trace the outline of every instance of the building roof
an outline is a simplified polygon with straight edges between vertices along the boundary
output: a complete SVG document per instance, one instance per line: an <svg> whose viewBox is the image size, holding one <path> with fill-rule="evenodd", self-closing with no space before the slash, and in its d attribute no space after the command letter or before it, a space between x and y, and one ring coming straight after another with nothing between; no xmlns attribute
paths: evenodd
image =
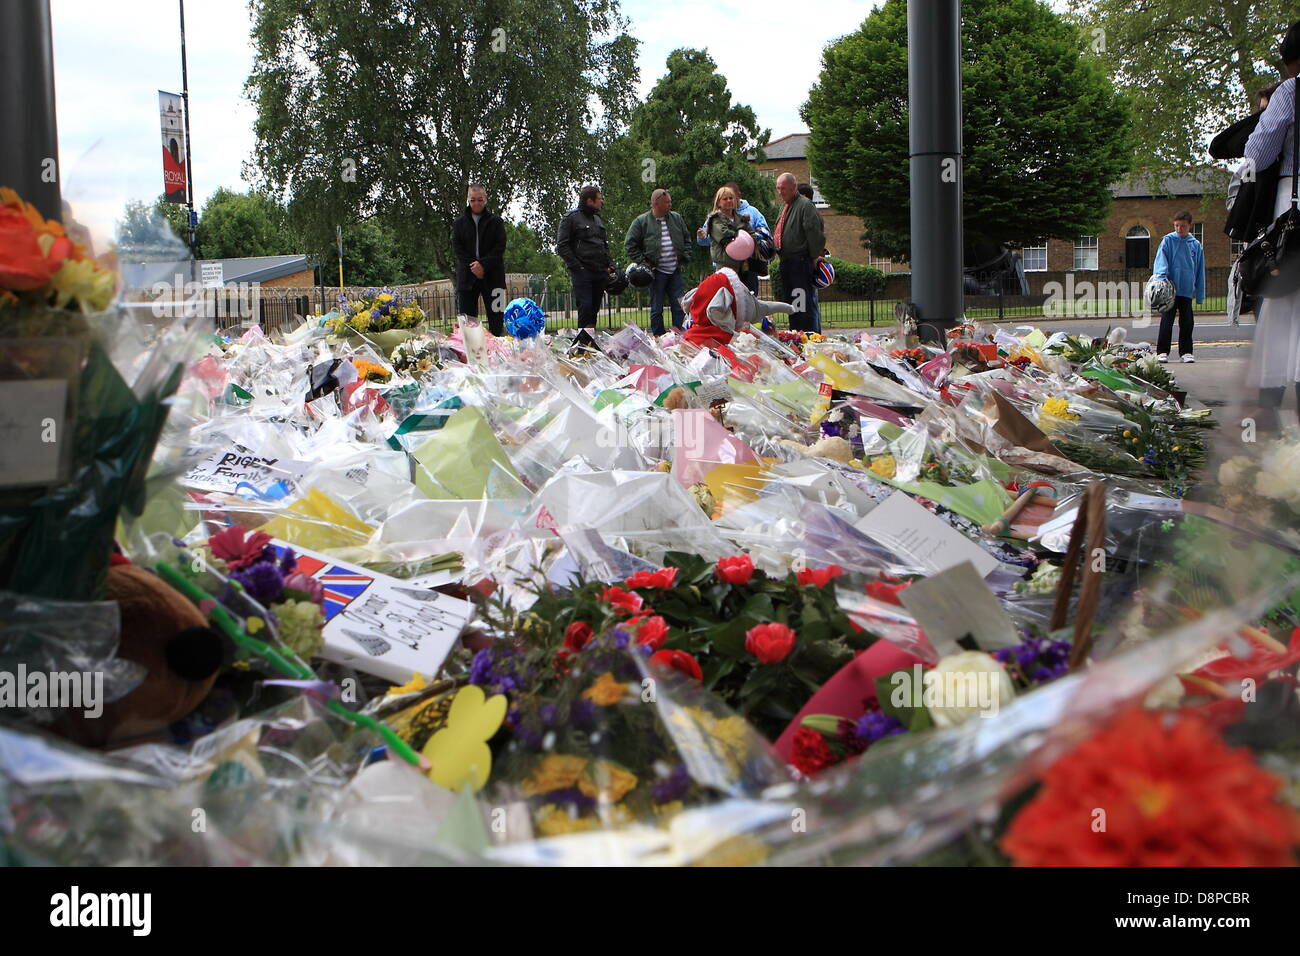
<svg viewBox="0 0 1300 956"><path fill-rule="evenodd" d="M808 133L798 133L787 135L767 144L763 149L767 160L775 160L805 158L807 154Z"/></svg>
<svg viewBox="0 0 1300 956"><path fill-rule="evenodd" d="M307 255L285 255L208 260L199 260L193 271L196 276L201 274L203 263L222 263L224 284L265 282L291 275L312 268ZM159 282L172 282L178 274L188 282L191 274L191 264L188 259L166 262L136 263L124 262L121 267L124 287L134 289L146 289Z"/></svg>
<svg viewBox="0 0 1300 956"><path fill-rule="evenodd" d="M1111 192L1117 198L1143 198L1161 196L1198 196L1225 192L1230 178L1229 171L1211 166L1195 176L1186 175L1166 178L1158 180L1150 176L1140 176L1111 186Z"/></svg>

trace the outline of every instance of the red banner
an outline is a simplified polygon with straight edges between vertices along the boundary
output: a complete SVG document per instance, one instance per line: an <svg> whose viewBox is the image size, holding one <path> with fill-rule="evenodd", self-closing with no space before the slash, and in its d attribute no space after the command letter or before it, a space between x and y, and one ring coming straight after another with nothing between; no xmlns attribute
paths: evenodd
<svg viewBox="0 0 1300 956"><path fill-rule="evenodd" d="M165 201L185 204L187 199L186 161L182 97L177 94L159 91L159 101L162 144Z"/></svg>

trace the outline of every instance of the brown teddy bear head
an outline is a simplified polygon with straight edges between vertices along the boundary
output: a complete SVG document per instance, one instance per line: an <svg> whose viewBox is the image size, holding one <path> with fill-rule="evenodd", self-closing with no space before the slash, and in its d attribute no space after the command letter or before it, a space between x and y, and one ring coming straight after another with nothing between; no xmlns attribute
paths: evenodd
<svg viewBox="0 0 1300 956"><path fill-rule="evenodd" d="M195 605L152 572L131 564L113 564L107 573L106 598L119 604L121 624L118 656L142 666L147 671L142 683L125 696L104 706L102 715L94 720L75 714L65 732L81 743L91 746L123 744L164 731L169 725L191 713L207 695L222 666L224 643Z"/></svg>

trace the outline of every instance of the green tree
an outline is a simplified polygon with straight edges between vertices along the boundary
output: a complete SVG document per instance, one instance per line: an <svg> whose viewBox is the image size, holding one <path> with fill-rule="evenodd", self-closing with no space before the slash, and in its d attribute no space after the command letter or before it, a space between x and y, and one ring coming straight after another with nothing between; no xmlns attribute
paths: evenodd
<svg viewBox="0 0 1300 956"><path fill-rule="evenodd" d="M257 110L255 154L249 168L256 182L279 194L292 193L292 228L314 249L331 245L335 224L383 215L416 257L451 271L450 226L463 207L467 184L483 182L498 209L519 205L535 225L551 227L571 204L574 181L593 178L608 144L623 129L636 95L635 43L614 0L368 0L363 7L338 0L255 0L255 65L246 89Z"/></svg>
<svg viewBox="0 0 1300 956"><path fill-rule="evenodd" d="M715 190L728 181L736 181L747 200L766 214L774 202L773 182L757 173L752 162L763 160L762 146L770 140L770 130L759 127L753 108L733 102L727 83L706 51L678 48L667 57L667 72L659 79L645 101L633 111L629 131L610 151L606 175L606 212L612 226L611 244L621 259L622 239L632 219L649 209L650 193L657 187L667 188L673 196L673 209L682 215L692 230L701 225L711 208ZM696 268L703 268L704 255L696 256Z"/></svg>
<svg viewBox="0 0 1300 956"><path fill-rule="evenodd" d="M409 275L392 228L381 220L372 218L346 226L343 230L343 250L344 284L351 286L382 286L403 284L409 281L424 281ZM332 245L318 257L323 269L323 283L328 286L336 284L338 279L338 264L337 247Z"/></svg>
<svg viewBox="0 0 1300 956"><path fill-rule="evenodd" d="M294 241L286 230L284 209L274 199L259 193L236 193L223 187L216 190L203 206L197 231L198 245L204 258L217 259L295 254Z"/></svg>
<svg viewBox="0 0 1300 956"><path fill-rule="evenodd" d="M1095 60L1085 56L1077 29L1037 0L965 0L962 5L963 213L965 244L1066 238L1099 233L1113 201L1109 187L1130 170L1128 107ZM809 159L820 189L833 207L864 219L863 243L879 256L906 259L910 237L907 24L906 0L886 0L857 30L825 48L821 73L800 113L810 127Z"/></svg>
<svg viewBox="0 0 1300 956"><path fill-rule="evenodd" d="M1190 173L1204 169L1209 141L1228 124L1252 112L1254 92L1282 78L1278 48L1284 32L1300 15L1294 0L1196 0L1071 0L1071 15L1079 26L1090 53L1104 65L1118 88L1131 97L1134 120L1134 165L1137 170Z"/></svg>
<svg viewBox="0 0 1300 956"><path fill-rule="evenodd" d="M125 205L122 218L116 223L115 236L120 254L125 261L143 262L148 261L172 261L188 257L188 207L165 201L161 196L152 203L132 200Z"/></svg>

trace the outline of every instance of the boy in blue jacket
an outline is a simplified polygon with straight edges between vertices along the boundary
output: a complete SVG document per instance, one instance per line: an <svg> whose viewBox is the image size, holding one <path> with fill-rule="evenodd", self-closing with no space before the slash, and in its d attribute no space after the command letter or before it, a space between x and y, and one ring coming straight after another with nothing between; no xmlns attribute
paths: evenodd
<svg viewBox="0 0 1300 956"><path fill-rule="evenodd" d="M1184 363L1194 362L1193 349L1193 320L1192 301L1193 296L1198 305L1204 303L1205 269L1203 247L1191 234L1192 216L1189 211L1180 211L1174 219L1174 231L1162 238L1153 267L1153 278L1167 278L1173 283L1175 290L1174 306L1162 314L1157 343L1157 357L1160 362L1167 362L1171 343L1175 314L1179 321L1179 354Z"/></svg>

